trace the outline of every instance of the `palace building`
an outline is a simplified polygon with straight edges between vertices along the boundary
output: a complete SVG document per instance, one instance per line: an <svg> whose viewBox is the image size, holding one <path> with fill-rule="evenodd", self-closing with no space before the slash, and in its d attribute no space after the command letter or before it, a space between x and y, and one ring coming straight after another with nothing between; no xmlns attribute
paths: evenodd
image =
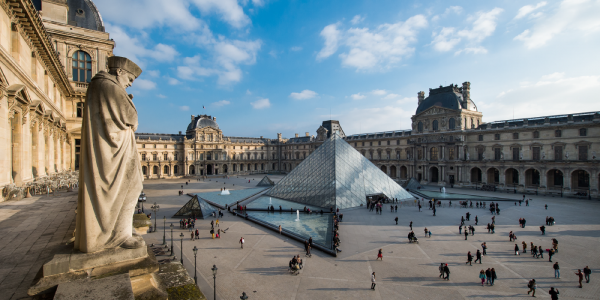
<svg viewBox="0 0 600 300"><path fill-rule="evenodd" d="M443 186L483 186L515 192L531 192L598 196L599 177L600 170L596 154L600 149L600 112L595 112L487 122L482 121L483 116L470 96L470 82L464 82L462 86L454 85L430 89L427 98L424 92L418 92L418 106L413 116L411 129L361 134L346 136L338 120L324 121L313 136L308 133L288 139L278 134L277 139L227 136L220 130L215 117L204 115L192 116L185 133L173 134L136 134L141 163L146 178L170 178L186 176L225 175L276 172L287 173L297 166L335 132L390 177L401 182L414 177L422 183Z"/></svg>

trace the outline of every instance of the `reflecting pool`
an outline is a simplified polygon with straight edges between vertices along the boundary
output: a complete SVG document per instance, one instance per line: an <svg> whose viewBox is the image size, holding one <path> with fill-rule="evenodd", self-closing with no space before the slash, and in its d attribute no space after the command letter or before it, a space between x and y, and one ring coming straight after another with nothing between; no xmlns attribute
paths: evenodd
<svg viewBox="0 0 600 300"><path fill-rule="evenodd" d="M265 188L250 188L252 189L229 190L230 195L221 195L221 191L210 192L202 193L198 193L197 195L202 198L218 204L224 206L233 204L238 201L249 197L261 191L265 190Z"/></svg>
<svg viewBox="0 0 600 300"><path fill-rule="evenodd" d="M281 206L283 211L289 211L291 207L294 211L298 210L302 213L305 206L310 209L314 211L318 211L322 210L325 212L329 212L329 209L326 209L290 201L268 196L261 196L245 206L249 208L253 208L266 209L271 205L274 207L275 211L279 211L279 206Z"/></svg>
<svg viewBox="0 0 600 300"><path fill-rule="evenodd" d="M421 197L428 199L434 198L440 200L466 200L489 201L494 201L507 200L514 201L514 200L496 197L492 197L471 195L464 194L450 193L442 193L438 191L429 190L425 190L421 189L422 190L415 191L411 190L416 196Z"/></svg>
<svg viewBox="0 0 600 300"><path fill-rule="evenodd" d="M321 245L329 249L331 248L332 240L333 223L332 222L332 214L310 214L300 213L300 221L295 221L296 217L296 213L295 209L293 213L287 212L281 213L277 211L275 213L263 212L248 211L248 215L264 222L269 223L277 227L281 225L283 229L302 237L307 240L311 237L313 238L313 242Z"/></svg>

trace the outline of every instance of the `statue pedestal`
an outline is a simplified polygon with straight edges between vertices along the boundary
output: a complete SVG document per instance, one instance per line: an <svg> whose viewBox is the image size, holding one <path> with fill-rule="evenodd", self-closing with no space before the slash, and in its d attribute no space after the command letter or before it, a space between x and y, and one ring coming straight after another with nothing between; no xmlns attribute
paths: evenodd
<svg viewBox="0 0 600 300"><path fill-rule="evenodd" d="M70 272L74 272L82 270L87 270L110 265L115 263L129 261L147 257L148 255L147 247L143 247L136 249L126 249L118 247L119 248L108 249L93 253L74 252L70 254L58 254L54 256L54 258L43 266L43 276L45 277Z"/></svg>

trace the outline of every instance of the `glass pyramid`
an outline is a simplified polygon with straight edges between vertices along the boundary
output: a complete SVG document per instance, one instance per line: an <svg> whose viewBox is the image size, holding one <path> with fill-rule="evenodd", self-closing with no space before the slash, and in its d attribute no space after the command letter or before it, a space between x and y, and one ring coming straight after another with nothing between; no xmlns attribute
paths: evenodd
<svg viewBox="0 0 600 300"><path fill-rule="evenodd" d="M191 200L186 203L174 216L177 217L194 217L204 219L210 216L214 211L216 215L217 210L214 208L201 198L196 195L194 195Z"/></svg>
<svg viewBox="0 0 600 300"><path fill-rule="evenodd" d="M415 198L389 177L335 133L286 176L273 187L266 195L324 208L338 208L342 209L359 206L366 203L366 195L385 194L388 198L407 199Z"/></svg>
<svg viewBox="0 0 600 300"><path fill-rule="evenodd" d="M266 176L256 185L259 186L266 186L270 187L275 185L275 183Z"/></svg>

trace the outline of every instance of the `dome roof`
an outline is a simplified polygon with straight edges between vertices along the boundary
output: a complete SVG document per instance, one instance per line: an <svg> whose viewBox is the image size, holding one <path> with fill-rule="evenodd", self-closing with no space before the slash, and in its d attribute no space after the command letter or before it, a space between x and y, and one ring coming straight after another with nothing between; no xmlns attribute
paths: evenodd
<svg viewBox="0 0 600 300"><path fill-rule="evenodd" d="M440 88L435 89L431 89L428 97L421 101L417 109L415 114L419 114L432 107L435 106L446 108L454 110L464 109L477 110L476 106L474 104L470 99L464 100L463 96L462 89L455 85L449 85L451 86L444 87L440 86Z"/></svg>
<svg viewBox="0 0 600 300"><path fill-rule="evenodd" d="M191 121L187 128L187 131L193 130L198 128L211 127L215 129L219 129L219 127L216 121L216 118L212 118L211 116L205 115L192 116Z"/></svg>
<svg viewBox="0 0 600 300"><path fill-rule="evenodd" d="M90 0L66 0L69 8L68 13L68 23L75 26L93 30L100 31L104 32L104 26L102 18L99 12L94 3Z"/></svg>

